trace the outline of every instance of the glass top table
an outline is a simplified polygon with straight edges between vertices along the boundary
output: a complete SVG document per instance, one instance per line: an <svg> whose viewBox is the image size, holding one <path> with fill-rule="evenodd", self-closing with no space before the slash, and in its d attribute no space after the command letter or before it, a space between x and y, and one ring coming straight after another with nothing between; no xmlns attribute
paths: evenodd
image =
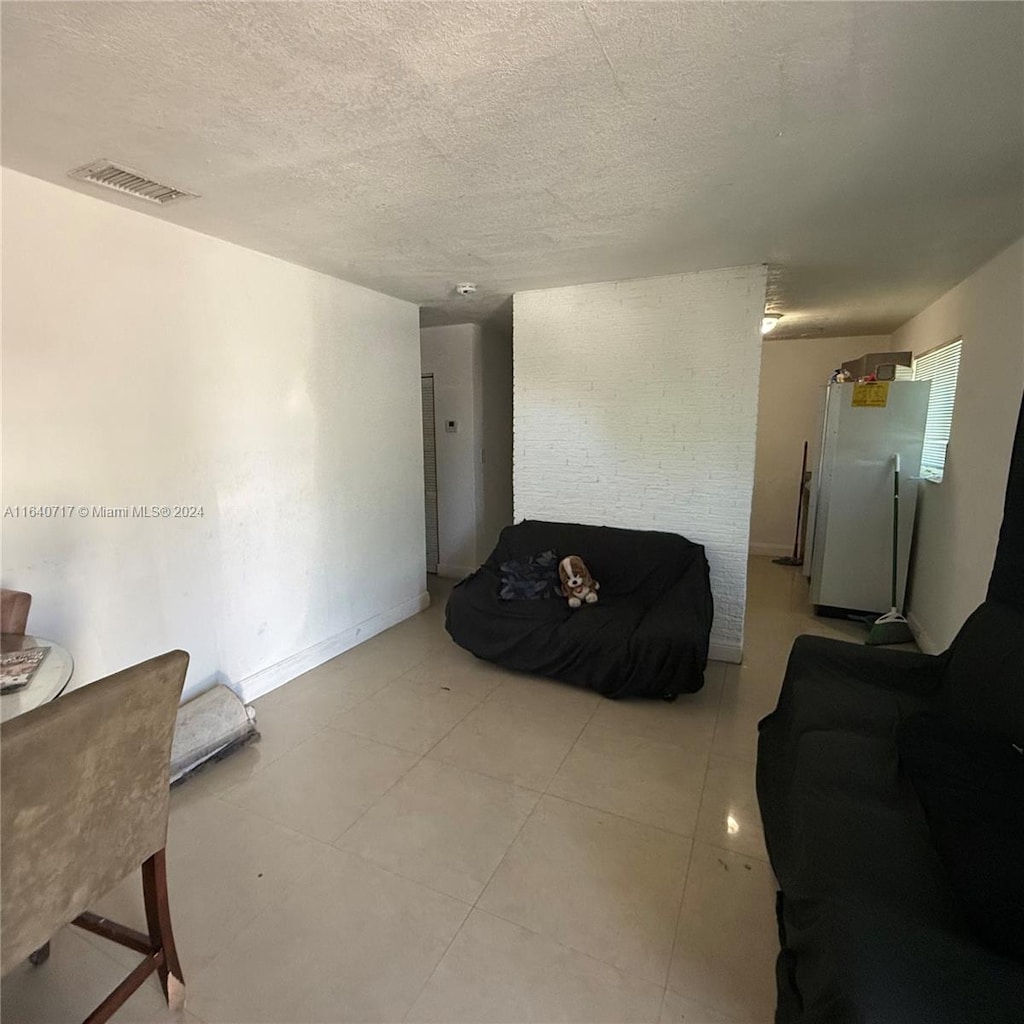
<svg viewBox="0 0 1024 1024"><path fill-rule="evenodd" d="M0 721L6 721L56 698L63 692L73 673L74 663L70 653L55 641L29 635L1 634L0 639L0 648L3 652L14 651L25 651L35 648L48 648L45 656L34 672L27 686L14 692L0 695Z"/></svg>

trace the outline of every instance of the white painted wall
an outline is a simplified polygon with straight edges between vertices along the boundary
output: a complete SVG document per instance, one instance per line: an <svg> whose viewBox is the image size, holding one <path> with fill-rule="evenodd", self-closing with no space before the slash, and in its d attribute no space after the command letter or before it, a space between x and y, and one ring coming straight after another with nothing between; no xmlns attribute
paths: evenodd
<svg viewBox="0 0 1024 1024"><path fill-rule="evenodd" d="M845 361L858 358L866 353L890 351L890 337L876 336L773 340L770 335L764 339L761 361L755 475L750 534L751 554L778 556L792 554L803 441L809 441L808 468L815 473L820 445L825 390L831 373Z"/></svg>
<svg viewBox="0 0 1024 1024"><path fill-rule="evenodd" d="M63 643L76 659L76 686L176 646L191 652L187 695L221 679L251 698L418 610L425 603L418 316L415 306L6 169L3 173L3 505L199 505L206 513L199 519L3 519L3 583L34 593L29 630Z"/></svg>
<svg viewBox="0 0 1024 1024"><path fill-rule="evenodd" d="M760 266L518 293L514 297L514 500L515 519L534 518L677 532L706 546L716 604L711 657L739 661L742 649L748 538L754 470L760 348L759 326L765 299L765 269Z"/></svg>
<svg viewBox="0 0 1024 1024"><path fill-rule="evenodd" d="M984 599L994 559L1013 438L1024 385L1024 240L1019 240L893 333L893 348L908 348L919 354L962 335L963 341L955 407L944 477L940 484L922 482L908 598L908 614L923 650L934 653L947 647L969 613Z"/></svg>
<svg viewBox="0 0 1024 1024"><path fill-rule="evenodd" d="M439 545L438 575L460 579L478 566L477 537L483 502L480 452L482 427L482 396L480 392L480 363L481 327L475 323L421 329L420 340L422 373L433 373L434 379L438 501ZM444 425L451 419L457 422L457 433L447 433Z"/></svg>

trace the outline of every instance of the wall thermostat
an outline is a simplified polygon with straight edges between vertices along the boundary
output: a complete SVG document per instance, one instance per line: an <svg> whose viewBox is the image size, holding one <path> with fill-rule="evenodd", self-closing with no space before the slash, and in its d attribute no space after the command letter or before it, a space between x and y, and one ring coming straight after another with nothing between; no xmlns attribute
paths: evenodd
<svg viewBox="0 0 1024 1024"><path fill-rule="evenodd" d="M448 433L456 433L458 429L457 421L453 420L447 420L445 423L445 431Z"/></svg>

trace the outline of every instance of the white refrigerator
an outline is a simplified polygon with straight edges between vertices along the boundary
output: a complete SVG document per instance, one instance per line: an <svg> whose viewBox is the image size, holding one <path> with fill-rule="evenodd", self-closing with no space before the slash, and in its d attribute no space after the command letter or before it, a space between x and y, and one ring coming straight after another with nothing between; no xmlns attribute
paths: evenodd
<svg viewBox="0 0 1024 1024"><path fill-rule="evenodd" d="M817 610L825 612L855 611L878 613L889 611L892 569L893 475L896 452L900 457L900 496L897 589L897 605L902 611L915 516L922 449L930 387L929 381L891 381L865 385L850 383L828 385L819 460L812 482L808 531L810 539L810 597Z"/></svg>

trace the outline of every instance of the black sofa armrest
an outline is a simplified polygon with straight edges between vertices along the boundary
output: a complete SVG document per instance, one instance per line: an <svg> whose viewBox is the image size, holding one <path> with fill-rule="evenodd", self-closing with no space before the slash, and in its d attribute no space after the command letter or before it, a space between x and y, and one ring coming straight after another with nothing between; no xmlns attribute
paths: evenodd
<svg viewBox="0 0 1024 1024"><path fill-rule="evenodd" d="M776 709L759 722L757 788L769 853L780 881L798 864L799 831L795 824L802 811L792 805L795 780L807 750L829 735L852 746L892 737L901 720L930 704L941 683L944 657L892 651L803 634L793 644ZM895 746L880 770L883 774L896 772Z"/></svg>
<svg viewBox="0 0 1024 1024"><path fill-rule="evenodd" d="M710 588L708 563L702 551L679 578L649 607L638 625L635 635L640 638L681 635L699 637L703 631L704 661L707 654L707 637L713 618L713 602Z"/></svg>
<svg viewBox="0 0 1024 1024"><path fill-rule="evenodd" d="M630 658L634 674L624 692L673 699L678 693L695 692L702 688L709 650L709 637L713 616L713 601L710 589L708 564L701 550L679 578L646 609L629 640ZM657 680L657 685L651 686L651 680Z"/></svg>
<svg viewBox="0 0 1024 1024"><path fill-rule="evenodd" d="M759 746L769 762L785 762L794 768L798 738L806 732L838 728L862 733L889 732L900 719L929 703L941 685L944 658L911 652L895 652L816 636L802 635L796 638L792 647L776 708L759 723Z"/></svg>
<svg viewBox="0 0 1024 1024"><path fill-rule="evenodd" d="M810 635L800 635L794 641L786 671L786 683L794 676L812 676L823 679L840 679L846 683L854 679L864 684L923 698L934 693L940 685L946 658L916 652L894 651Z"/></svg>

